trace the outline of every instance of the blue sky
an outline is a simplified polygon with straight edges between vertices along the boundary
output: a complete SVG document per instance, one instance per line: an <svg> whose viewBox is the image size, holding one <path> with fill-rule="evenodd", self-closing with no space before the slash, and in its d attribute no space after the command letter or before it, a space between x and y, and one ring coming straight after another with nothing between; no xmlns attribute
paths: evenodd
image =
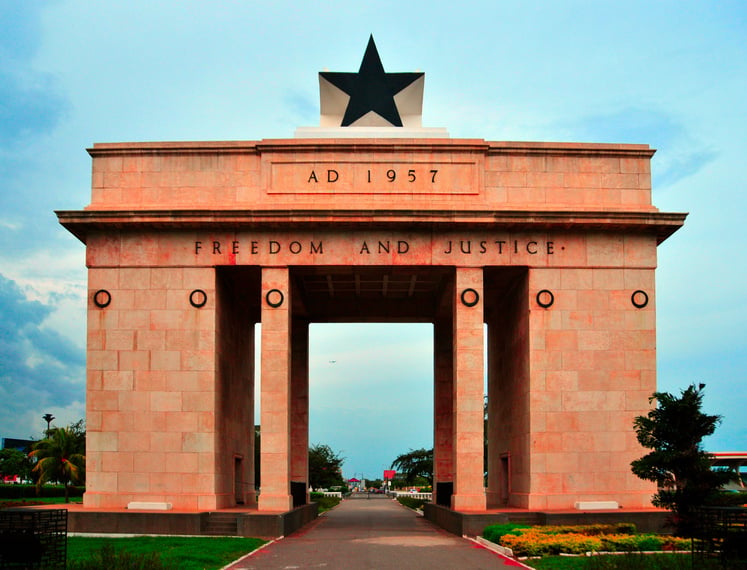
<svg viewBox="0 0 747 570"><path fill-rule="evenodd" d="M90 159L84 149L96 142L171 140L246 140L292 137L296 127L318 125L318 70L357 71L371 32L387 71L425 71L424 126L448 128L451 136L503 140L648 143L659 150L653 159L654 203L663 211L691 213L684 227L660 247L657 280L659 390L678 391L693 382L706 382L705 410L725 417L717 433L706 442L710 450L747 450L747 326L747 239L743 226L747 200L744 153L747 146L747 4L740 1L700 2L679 1L447 2L257 2L6 0L0 3L0 286L0 437L39 436L44 412L54 413L60 426L84 416L85 283L84 246L57 224L53 209L82 209L90 199ZM329 444L347 458L344 474L374 477L400 452L432 444L431 329L422 325L329 327L315 324L311 339L311 441Z"/></svg>

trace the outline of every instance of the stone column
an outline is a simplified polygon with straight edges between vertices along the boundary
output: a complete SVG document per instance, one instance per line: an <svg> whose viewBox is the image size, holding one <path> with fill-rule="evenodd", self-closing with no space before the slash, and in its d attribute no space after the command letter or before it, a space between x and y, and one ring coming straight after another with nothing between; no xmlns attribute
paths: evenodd
<svg viewBox="0 0 747 570"><path fill-rule="evenodd" d="M288 511L293 507L290 492L290 466L291 448L290 425L291 347L291 336L289 271L287 267L262 267L261 303L261 490L259 500L259 511Z"/></svg>
<svg viewBox="0 0 747 570"><path fill-rule="evenodd" d="M308 476L309 416L309 369L308 365L309 345L309 323L305 320L293 318L292 322L291 393L291 481L295 483L303 483L306 490L306 500L308 504L308 494L309 480Z"/></svg>
<svg viewBox="0 0 747 570"><path fill-rule="evenodd" d="M455 482L451 508L460 511L483 511L487 508L483 479L483 401L484 397L483 354L483 305L483 268L457 268L453 315L454 403L454 464Z"/></svg>
<svg viewBox="0 0 747 570"><path fill-rule="evenodd" d="M444 501L444 497L439 497L439 483L454 483L454 472L453 419L454 415L453 400L453 326L451 318L437 319L434 325L434 447L433 482L434 502ZM442 486L442 492L446 491Z"/></svg>

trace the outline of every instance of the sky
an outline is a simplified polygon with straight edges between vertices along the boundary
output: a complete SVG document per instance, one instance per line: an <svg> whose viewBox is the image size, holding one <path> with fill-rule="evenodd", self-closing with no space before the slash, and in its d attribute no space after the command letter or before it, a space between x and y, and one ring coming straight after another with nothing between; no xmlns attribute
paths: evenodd
<svg viewBox="0 0 747 570"><path fill-rule="evenodd" d="M85 150L95 142L209 140L251 140L292 137L296 127L319 125L318 71L357 72L370 34L374 36L386 72L425 71L424 127L446 127L452 137L492 140L645 143L658 150L652 161L653 203L664 212L690 212L684 227L660 246L657 279L658 389L676 393L693 383L706 383L704 411L724 416L716 434L705 441L708 451L747 450L747 294L746 172L747 128L747 4L742 1L548 1L420 2L156 1L2 0L0 8L0 437L39 437L46 425L40 417L51 412L58 427L84 418L86 274L83 245L58 224L53 210L82 210L90 201L91 161ZM326 444L345 458L344 475L375 479L402 452L432 445L432 332L428 325L311 325L311 442Z"/></svg>

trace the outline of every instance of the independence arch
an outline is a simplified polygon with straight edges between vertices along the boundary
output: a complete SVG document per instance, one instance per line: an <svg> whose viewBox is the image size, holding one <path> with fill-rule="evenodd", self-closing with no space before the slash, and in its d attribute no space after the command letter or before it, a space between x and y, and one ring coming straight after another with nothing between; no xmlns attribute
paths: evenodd
<svg viewBox="0 0 747 570"><path fill-rule="evenodd" d="M312 322L428 322L434 325L434 501L457 511L479 512L504 506L536 510L649 506L653 486L633 476L628 464L642 453L632 428L633 418L649 411L648 397L656 390L655 270L657 246L684 224L685 214L661 213L652 201L649 145L505 142L448 138L445 130L420 127L423 73L387 74L371 38L359 73L320 73L321 127L299 129L293 139L234 142L112 143L93 145L92 201L84 210L57 212L60 222L86 244L89 289L87 353L87 488L83 505L89 509L143 508L205 511L242 505L266 513L285 512L308 501L308 325ZM254 491L254 399L261 399L261 494ZM483 475L484 361L488 380L488 487ZM254 324L261 323L261 394L254 393Z"/></svg>
<svg viewBox="0 0 747 570"><path fill-rule="evenodd" d="M93 158L92 202L84 211L58 212L61 223L86 243L89 278L87 415L88 429L88 507L124 507L133 502L168 503L175 508L210 509L253 503L253 400L261 397L262 481L258 510L292 509L291 482L306 483L308 435L308 323L355 321L429 322L434 324L434 409L435 485L455 510L479 510L504 505L531 509L572 508L578 501L613 501L630 508L648 505L652 488L629 473L629 462L640 454L630 422L648 409L648 398L655 389L655 270L657 245L683 224L684 215L660 213L651 203L649 159L654 152L645 145L513 143L450 139L334 140L285 139L250 142L98 144L89 151ZM483 323L487 324L490 470L487 491L483 484ZM261 321L262 394L253 391L253 324Z"/></svg>

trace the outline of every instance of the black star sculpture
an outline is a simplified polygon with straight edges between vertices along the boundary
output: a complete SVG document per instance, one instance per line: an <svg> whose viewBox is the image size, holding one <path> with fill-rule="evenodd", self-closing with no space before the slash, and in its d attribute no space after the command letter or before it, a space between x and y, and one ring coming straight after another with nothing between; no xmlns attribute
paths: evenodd
<svg viewBox="0 0 747 570"><path fill-rule="evenodd" d="M373 39L371 35L358 73L336 72L320 72L320 76L344 92L350 97L342 122L341 126L345 127L351 125L370 111L374 112L395 126L402 128L403 124L393 97L425 74L421 73L389 73L385 72Z"/></svg>

